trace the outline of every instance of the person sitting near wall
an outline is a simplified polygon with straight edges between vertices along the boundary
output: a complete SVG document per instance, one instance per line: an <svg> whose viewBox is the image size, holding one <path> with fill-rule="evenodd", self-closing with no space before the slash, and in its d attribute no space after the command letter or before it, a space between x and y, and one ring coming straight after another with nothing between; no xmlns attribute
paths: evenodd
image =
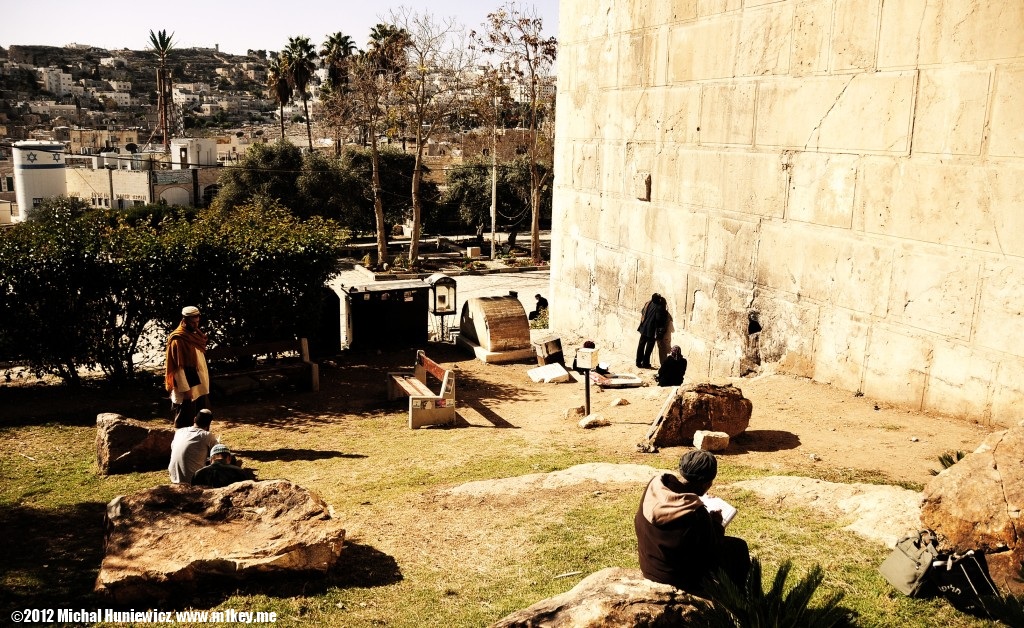
<svg viewBox="0 0 1024 628"><path fill-rule="evenodd" d="M543 313L547 311L548 307L548 301L540 294L535 294L536 304L535 308L529 315L529 320L535 320Z"/></svg>
<svg viewBox="0 0 1024 628"><path fill-rule="evenodd" d="M241 468L242 463L230 451L228 447L222 444L217 444L210 450L210 464L196 471L192 479L192 485L213 488L220 488L238 482L249 480L256 480L254 470Z"/></svg>
<svg viewBox="0 0 1024 628"><path fill-rule="evenodd" d="M681 354L681 349L678 345L674 345L662 363L656 376L656 380L659 386L677 386L683 383L684 378L687 367L687 361Z"/></svg>

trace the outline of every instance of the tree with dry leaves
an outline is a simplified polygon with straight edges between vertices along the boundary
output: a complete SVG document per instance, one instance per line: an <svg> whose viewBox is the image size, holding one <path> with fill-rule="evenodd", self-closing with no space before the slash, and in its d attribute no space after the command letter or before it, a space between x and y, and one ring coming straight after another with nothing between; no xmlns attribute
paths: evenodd
<svg viewBox="0 0 1024 628"><path fill-rule="evenodd" d="M474 59L473 47L468 45L466 31L451 18L438 19L429 13L419 13L404 7L392 11L390 18L392 23L408 35L406 53L407 71L398 85L398 93L404 109L410 117L412 135L415 141L415 159L411 182L412 202L412 231L408 259L411 267L418 259L423 201L421 191L424 172L423 161L424 151L429 140L459 108L469 86L469 79Z"/></svg>
<svg viewBox="0 0 1024 628"><path fill-rule="evenodd" d="M552 128L553 103L550 96L551 72L557 53L557 41L555 37L545 37L543 29L543 21L534 8L528 8L510 1L494 13L489 14L482 33L474 33L483 53L495 56L501 67L519 87L521 98L527 106L527 120L530 137L529 149L531 201L531 256L534 262L541 262L540 238L541 192L551 175L552 167L541 167L540 161L550 161L551 149L551 136L540 132L543 127Z"/></svg>

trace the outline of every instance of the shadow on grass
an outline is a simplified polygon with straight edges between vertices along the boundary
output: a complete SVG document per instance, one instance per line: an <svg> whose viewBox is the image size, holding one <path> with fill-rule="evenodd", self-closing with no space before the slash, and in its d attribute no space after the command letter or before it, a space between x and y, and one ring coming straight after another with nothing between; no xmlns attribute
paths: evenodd
<svg viewBox="0 0 1024 628"><path fill-rule="evenodd" d="M730 441L728 453L771 452L798 448L801 444L799 437L794 433L778 430L747 430Z"/></svg>
<svg viewBox="0 0 1024 628"><path fill-rule="evenodd" d="M518 426L512 424L496 413L480 403L466 403L464 405L481 416L481 417L489 422L496 428L506 428L519 429ZM457 426L466 427L483 427L471 424L460 416Z"/></svg>
<svg viewBox="0 0 1024 628"><path fill-rule="evenodd" d="M322 460L336 458L360 459L368 457L364 454L344 453L340 451L284 448L269 450L238 450L233 452L244 458L262 462L277 460L282 461L311 460Z"/></svg>
<svg viewBox="0 0 1024 628"><path fill-rule="evenodd" d="M0 509L0 527L6 539L3 558L0 562L0 609L7 613L16 608L94 608L97 600L92 591L103 555L103 522L106 504L98 502L85 502L52 510L16 505Z"/></svg>
<svg viewBox="0 0 1024 628"><path fill-rule="evenodd" d="M325 574L311 573L299 573L291 575L269 574L242 583L222 578L205 577L174 594L161 605L161 609L180 610L184 608L213 608L232 596L264 595L275 598L323 595L331 589L372 588L390 585L401 581L404 577L394 558L368 545L346 542L338 561L334 567Z"/></svg>

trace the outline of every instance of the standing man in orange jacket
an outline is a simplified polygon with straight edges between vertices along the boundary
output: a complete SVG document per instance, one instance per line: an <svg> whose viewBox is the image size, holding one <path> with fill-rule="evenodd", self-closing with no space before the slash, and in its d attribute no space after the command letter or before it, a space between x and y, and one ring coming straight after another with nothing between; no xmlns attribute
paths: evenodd
<svg viewBox="0 0 1024 628"><path fill-rule="evenodd" d="M168 338L166 354L165 375L165 386L170 395L174 417L175 429L192 425L197 414L201 410L208 407L209 377L205 355L208 335L200 330L200 310L194 306L188 306L182 309L182 320Z"/></svg>

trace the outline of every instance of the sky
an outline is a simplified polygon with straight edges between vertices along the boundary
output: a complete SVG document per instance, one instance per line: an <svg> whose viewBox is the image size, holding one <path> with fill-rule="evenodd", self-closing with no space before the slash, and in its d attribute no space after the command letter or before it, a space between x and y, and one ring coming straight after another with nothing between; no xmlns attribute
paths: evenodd
<svg viewBox="0 0 1024 628"><path fill-rule="evenodd" d="M487 15L505 4L506 0L307 0L299 2L256 0L188 0L96 3L79 0L0 0L0 46L6 48L13 44L63 46L71 42L113 49L143 50L147 48L149 30L174 32L174 42L178 48L219 46L222 52L244 55L248 49L280 50L286 45L289 37L305 35L318 49L329 34L340 31L353 39L359 48L365 48L371 26L383 21L392 8L406 6L417 12L429 12L437 18L452 17L467 28L479 30ZM517 4L527 8L533 7L542 19L546 34L557 36L558 0L529 0Z"/></svg>

